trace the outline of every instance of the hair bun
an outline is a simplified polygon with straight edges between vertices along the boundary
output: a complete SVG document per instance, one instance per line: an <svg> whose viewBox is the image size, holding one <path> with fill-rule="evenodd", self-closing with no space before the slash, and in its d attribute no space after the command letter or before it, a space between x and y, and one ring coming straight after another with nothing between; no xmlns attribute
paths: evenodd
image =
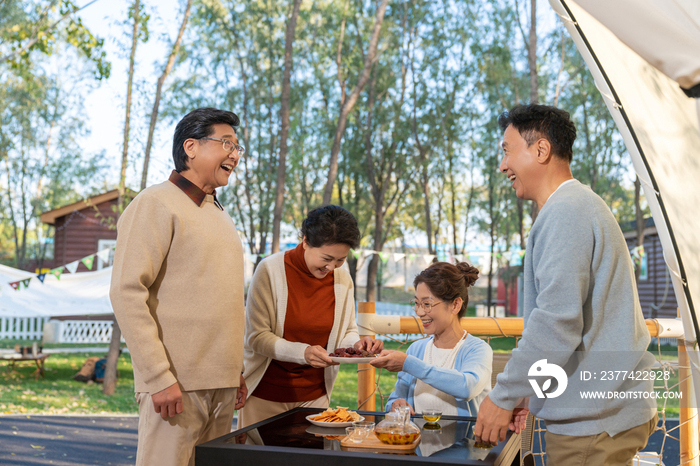
<svg viewBox="0 0 700 466"><path fill-rule="evenodd" d="M477 268L470 264L465 262L457 262L456 265L459 270L463 273L465 281L466 281L468 286L473 286L477 280L480 272Z"/></svg>

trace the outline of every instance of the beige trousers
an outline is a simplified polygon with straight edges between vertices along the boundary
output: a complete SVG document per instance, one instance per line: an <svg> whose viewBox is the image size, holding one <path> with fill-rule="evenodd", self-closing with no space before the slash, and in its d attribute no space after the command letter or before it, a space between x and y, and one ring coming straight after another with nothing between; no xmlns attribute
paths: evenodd
<svg viewBox="0 0 700 466"><path fill-rule="evenodd" d="M658 415L654 415L650 421L611 437L605 432L596 435L579 437L554 434L547 432L545 434L547 466L621 466L626 465L631 466L634 456L645 447L650 436L654 431L658 422Z"/></svg>
<svg viewBox="0 0 700 466"><path fill-rule="evenodd" d="M155 412L150 393L136 393L136 399L139 405L138 446L137 444L136 466L166 465L171 466L194 466L194 446L229 433L232 425L237 388L224 388L220 389L189 391L183 391L183 412L171 418L163 419L160 414Z"/></svg>
<svg viewBox="0 0 700 466"><path fill-rule="evenodd" d="M324 395L315 400L299 402L278 402L268 401L251 395L248 398L244 407L238 413L238 419L237 430L277 415L297 407L301 407L322 408L327 409L329 405L329 397Z"/></svg>

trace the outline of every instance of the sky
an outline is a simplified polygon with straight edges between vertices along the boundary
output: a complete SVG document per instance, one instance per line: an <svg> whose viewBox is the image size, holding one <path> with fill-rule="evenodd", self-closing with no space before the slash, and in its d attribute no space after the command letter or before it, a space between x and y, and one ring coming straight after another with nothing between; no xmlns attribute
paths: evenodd
<svg viewBox="0 0 700 466"><path fill-rule="evenodd" d="M86 27L97 36L105 40L104 48L112 65L111 76L85 97L87 120L92 133L82 141L82 149L87 153L95 153L103 150L114 173L113 182L116 186L123 147L123 139L131 28L126 24L128 8L132 2L125 0L99 0L78 13ZM151 113L156 84L170 49L166 37L175 38L181 22L179 2L162 0L146 0L146 12L151 15L149 26L150 37L147 43L140 43L137 47L132 110L132 126L130 148L131 158L138 156L138 162L132 165L127 174L126 186L138 190L140 184L142 164L141 159L147 138L147 116ZM148 186L166 179L173 166L171 156L171 136L175 126L159 120L157 128L151 155ZM88 0L81 0L81 4L86 4Z"/></svg>

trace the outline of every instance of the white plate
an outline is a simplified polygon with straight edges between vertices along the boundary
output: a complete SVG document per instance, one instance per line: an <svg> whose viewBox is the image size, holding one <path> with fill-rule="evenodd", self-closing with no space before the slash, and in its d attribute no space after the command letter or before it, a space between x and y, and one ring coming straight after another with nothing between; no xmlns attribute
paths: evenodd
<svg viewBox="0 0 700 466"><path fill-rule="evenodd" d="M310 418L320 415L318 414L310 415L305 418L314 425L322 427L337 428L342 428L352 426L352 423L358 421L345 422L328 422L316 421ZM358 420L359 421L363 421L365 417L360 416Z"/></svg>
<svg viewBox="0 0 700 466"><path fill-rule="evenodd" d="M373 360L378 358L376 357L332 357L331 355L330 359L334 362L339 363L356 363L354 364L363 363L368 363Z"/></svg>

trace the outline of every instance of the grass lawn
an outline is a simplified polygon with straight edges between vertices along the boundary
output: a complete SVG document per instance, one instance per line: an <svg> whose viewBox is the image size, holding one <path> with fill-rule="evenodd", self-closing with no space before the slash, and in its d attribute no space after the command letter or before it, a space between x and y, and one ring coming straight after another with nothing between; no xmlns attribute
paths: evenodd
<svg viewBox="0 0 700 466"><path fill-rule="evenodd" d="M45 378L35 379L33 373L36 368L33 361L28 361L17 363L14 370L9 370L9 365L0 369L0 414L132 414L137 412L137 405L134 398L132 369L130 355L122 354L119 359L117 389L113 396L103 396L101 384L74 381L73 377L89 356L106 356L106 351L94 353L62 353L52 354L45 362Z"/></svg>
<svg viewBox="0 0 700 466"><path fill-rule="evenodd" d="M106 356L107 346L100 352L54 353L45 362L46 373L43 379L35 380L33 373L36 367L29 361L17 363L15 370L9 370L8 362L0 370L0 414L136 414L138 410L133 391L133 376L130 356L126 352L120 356L118 368L119 376L116 393L112 396L102 395L102 384L77 382L72 378L89 356ZM331 400L331 407L342 406L357 410L357 364L341 364L339 373ZM376 369L378 387L375 395L376 409L381 410L394 387L397 373ZM510 352L515 346L515 338L491 338L489 343L495 352ZM13 348L16 343L25 346L31 346L31 340L0 340L0 348ZM672 347L662 347L661 360L677 360L677 349ZM679 401L674 399L666 402L666 415L673 417L678 415ZM409 343L385 342L385 348L405 350ZM55 344L49 347L95 347L96 345ZM668 382L670 387L678 383L677 371ZM663 391L662 383L656 382L657 391ZM657 357L657 348L653 346L650 350ZM659 408L663 407L664 399L658 399ZM676 387L670 391L679 391Z"/></svg>

